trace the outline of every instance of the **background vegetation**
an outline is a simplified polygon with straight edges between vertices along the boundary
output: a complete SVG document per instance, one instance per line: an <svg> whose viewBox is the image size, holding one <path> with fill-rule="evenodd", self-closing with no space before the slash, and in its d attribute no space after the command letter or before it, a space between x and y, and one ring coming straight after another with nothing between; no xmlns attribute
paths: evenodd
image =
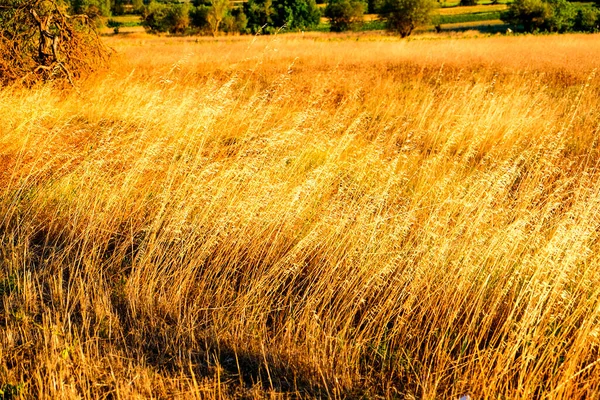
<svg viewBox="0 0 600 400"><path fill-rule="evenodd" d="M109 73L82 81L78 93L41 85L29 90L12 86L0 91L0 391L30 399L121 398L218 398L279 396L449 398L590 398L600 391L600 263L599 80L595 71L600 54L596 35L497 37L475 40L398 41L386 36L367 41L341 40L339 35L301 34L271 37L201 39L112 36L107 43L122 54Z"/></svg>
<svg viewBox="0 0 600 400"><path fill-rule="evenodd" d="M341 32L349 30L357 30L362 26L363 16L368 6L367 3L360 0L330 0L327 5L324 14L330 21L330 30L336 32Z"/></svg>
<svg viewBox="0 0 600 400"><path fill-rule="evenodd" d="M503 20L507 24L500 31L505 31L509 26L513 32L597 32L600 28L600 13L595 2L573 2L566 0L477 0L450 1L422 0L359 0L319 0L319 5L313 0L292 1L284 0L250 0L244 1L222 0L197 0L181 2L177 0L120 0L67 0L73 12L87 14L99 21L108 19L108 25L118 34L130 21L120 24L121 19L110 17L126 15L142 15L141 24L150 32L184 35L255 34L270 34L281 31L321 31L374 30L387 29L392 33L409 35L416 28L429 26L439 32L444 24L446 29L457 29L453 24L482 22L481 26ZM438 6L450 12L437 11ZM507 2L511 6L505 13Z"/></svg>

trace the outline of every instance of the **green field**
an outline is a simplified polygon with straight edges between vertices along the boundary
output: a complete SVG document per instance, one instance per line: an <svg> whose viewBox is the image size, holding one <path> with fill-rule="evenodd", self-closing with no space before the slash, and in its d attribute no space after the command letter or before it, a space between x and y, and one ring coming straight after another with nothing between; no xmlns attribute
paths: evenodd
<svg viewBox="0 0 600 400"><path fill-rule="evenodd" d="M439 15L437 22L440 24L453 24L471 22L476 22L499 20L501 19L501 11L493 11L491 12L482 12L465 14L449 15Z"/></svg>
<svg viewBox="0 0 600 400"><path fill-rule="evenodd" d="M127 27L140 26L142 21L140 16L139 15L135 15L127 14L129 15L124 15L114 16L108 19L117 22L121 24L121 26Z"/></svg>
<svg viewBox="0 0 600 400"><path fill-rule="evenodd" d="M469 14L497 11L502 11L508 8L507 4L490 4L488 5L480 4L475 6L462 6L442 7L438 10L440 15L446 15Z"/></svg>

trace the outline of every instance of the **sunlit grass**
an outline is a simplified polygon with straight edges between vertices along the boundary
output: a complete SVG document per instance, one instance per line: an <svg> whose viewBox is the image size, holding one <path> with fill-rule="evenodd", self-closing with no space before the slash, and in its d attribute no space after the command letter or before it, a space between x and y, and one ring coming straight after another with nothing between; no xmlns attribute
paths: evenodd
<svg viewBox="0 0 600 400"><path fill-rule="evenodd" d="M600 324L599 192L598 151L600 81L596 74L600 48L596 35L402 41L388 37L306 34L264 38L156 38L141 34L108 42L118 51L112 70L72 90L5 88L0 91L0 336L0 382L20 389L27 398L198 398L292 396L436 398L587 398L600 390L598 363Z"/></svg>

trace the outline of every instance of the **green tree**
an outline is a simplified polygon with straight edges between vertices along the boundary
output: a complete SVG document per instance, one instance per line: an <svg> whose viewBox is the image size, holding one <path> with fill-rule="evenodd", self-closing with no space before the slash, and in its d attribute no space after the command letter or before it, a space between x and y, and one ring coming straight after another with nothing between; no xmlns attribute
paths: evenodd
<svg viewBox="0 0 600 400"><path fill-rule="evenodd" d="M143 20L142 24L149 32L167 32L176 34L180 34L184 33L190 24L190 11L188 3L178 4L169 4L152 1L145 9L142 16Z"/></svg>
<svg viewBox="0 0 600 400"><path fill-rule="evenodd" d="M111 14L114 15L122 15L125 13L125 9L127 4L126 0L112 0L111 3Z"/></svg>
<svg viewBox="0 0 600 400"><path fill-rule="evenodd" d="M325 9L325 17L329 18L330 22L330 31L339 32L359 28L363 21L363 17L364 13L367 8L367 4L361 0L329 0Z"/></svg>
<svg viewBox="0 0 600 400"><path fill-rule="evenodd" d="M231 10L230 14L226 16L225 20L223 22L223 31L229 33L245 33L248 21L246 16L241 8L235 8Z"/></svg>
<svg viewBox="0 0 600 400"><path fill-rule="evenodd" d="M201 33L215 34L220 31L228 33L245 33L247 30L247 19L242 8L233 8L229 6L218 26L216 33L215 32L214 20L212 20L213 25L211 25L211 18L214 18L215 9L213 4L209 4L203 3L203 0L198 0L195 2L196 6L191 8L190 13L191 26L199 29ZM211 17L211 12L213 13Z"/></svg>
<svg viewBox="0 0 600 400"><path fill-rule="evenodd" d="M502 16L502 20L516 26L522 25L526 32L532 32L541 28L550 15L550 8L547 3L542 0L515 0L510 6L507 12Z"/></svg>
<svg viewBox="0 0 600 400"><path fill-rule="evenodd" d="M144 8L144 4L143 0L132 0L132 4L133 12L137 14L141 14L142 13Z"/></svg>
<svg viewBox="0 0 600 400"><path fill-rule="evenodd" d="M247 25L250 32L253 33L263 32L268 33L272 33L274 30L273 16L275 15L275 11L272 0L249 0L244 3L244 11L247 18Z"/></svg>
<svg viewBox="0 0 600 400"><path fill-rule="evenodd" d="M190 9L190 22L192 26L203 31L211 31L208 22L208 14L209 6L202 4L198 4L200 5L195 6Z"/></svg>
<svg viewBox="0 0 600 400"><path fill-rule="evenodd" d="M367 0L368 7L367 9L367 13L371 14L375 14L379 13L382 4L382 0Z"/></svg>
<svg viewBox="0 0 600 400"><path fill-rule="evenodd" d="M76 14L84 14L88 15L91 19L96 19L102 16L106 17L111 16L111 0L71 0L70 3L71 7L71 11Z"/></svg>
<svg viewBox="0 0 600 400"><path fill-rule="evenodd" d="M220 30L222 24L229 14L231 10L231 3L227 0L213 0L211 5L208 10L207 17L207 21L210 27L213 36L216 36Z"/></svg>
<svg viewBox="0 0 600 400"><path fill-rule="evenodd" d="M321 14L314 0L276 0L272 3L274 4L275 14L273 20L276 28L282 27L284 26L291 30L306 30L317 26L320 21Z"/></svg>
<svg viewBox="0 0 600 400"><path fill-rule="evenodd" d="M590 32L598 32L600 29L600 11L596 8L590 8L586 7L578 10L574 21L574 25L573 29L577 31Z"/></svg>
<svg viewBox="0 0 600 400"><path fill-rule="evenodd" d="M397 33L402 37L410 36L415 27L428 23L431 19L431 14L437 6L436 0L384 0L381 6L379 13L380 17L385 20L388 30Z"/></svg>
<svg viewBox="0 0 600 400"><path fill-rule="evenodd" d="M510 6L508 10L502 17L503 20L516 26L522 26L525 32L533 32L539 30L553 32L563 32L571 29L575 23L576 11L574 7L566 0L515 0Z"/></svg>
<svg viewBox="0 0 600 400"><path fill-rule="evenodd" d="M576 8L567 0L548 0L552 11L550 18L544 28L551 32L563 32L571 30L573 27L577 13Z"/></svg>
<svg viewBox="0 0 600 400"><path fill-rule="evenodd" d="M255 32L262 31L266 33L271 33L284 26L288 29L293 30L303 30L312 28L317 26L320 21L321 14L314 0L249 0L244 7L248 20L248 26L250 31Z"/></svg>
<svg viewBox="0 0 600 400"><path fill-rule="evenodd" d="M168 20L170 27L169 32L178 34L182 34L186 31L190 24L190 20L189 16L190 12L190 7L188 3L184 3L182 4L178 4L172 5L169 9L168 16Z"/></svg>
<svg viewBox="0 0 600 400"><path fill-rule="evenodd" d="M166 24L166 18L168 6L166 4L153 1L151 1L145 8L142 14L143 21L142 22L143 27L148 31L153 33L160 32L168 32L168 27Z"/></svg>

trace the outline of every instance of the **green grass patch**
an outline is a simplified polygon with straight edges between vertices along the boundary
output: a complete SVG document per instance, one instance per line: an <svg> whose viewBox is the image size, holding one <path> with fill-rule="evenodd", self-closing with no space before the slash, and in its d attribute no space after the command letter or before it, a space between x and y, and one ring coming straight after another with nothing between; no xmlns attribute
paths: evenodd
<svg viewBox="0 0 600 400"><path fill-rule="evenodd" d="M494 11L492 12L484 12L467 14L447 15L441 15L437 17L436 21L439 25L472 22L489 21L501 19L502 12L498 11Z"/></svg>
<svg viewBox="0 0 600 400"><path fill-rule="evenodd" d="M361 27L355 31L363 32L364 31L385 30L386 29L385 22L381 20L372 20L368 21L364 21ZM330 26L329 22L322 22L315 28L311 31L324 32L330 32Z"/></svg>
<svg viewBox="0 0 600 400"><path fill-rule="evenodd" d="M134 27L141 26L142 20L140 16L138 15L123 15L119 16L114 16L108 19L108 22L112 21L114 23L118 24L118 26L123 27Z"/></svg>
<svg viewBox="0 0 600 400"><path fill-rule="evenodd" d="M460 1L441 1L440 3L442 8L464 7L467 8L471 7L475 7L483 5L505 4L509 4L513 2L515 0L500 0L495 2L492 0L484 0L478 2L478 5L474 6L460 6Z"/></svg>
<svg viewBox="0 0 600 400"><path fill-rule="evenodd" d="M448 15L469 14L485 12L500 11L506 10L508 8L507 4L494 4L492 5L487 5L465 6L453 7L441 8L437 10L440 15Z"/></svg>
<svg viewBox="0 0 600 400"><path fill-rule="evenodd" d="M363 31L382 30L386 29L386 26L385 21L379 20L372 20L370 21L365 21L360 30Z"/></svg>

